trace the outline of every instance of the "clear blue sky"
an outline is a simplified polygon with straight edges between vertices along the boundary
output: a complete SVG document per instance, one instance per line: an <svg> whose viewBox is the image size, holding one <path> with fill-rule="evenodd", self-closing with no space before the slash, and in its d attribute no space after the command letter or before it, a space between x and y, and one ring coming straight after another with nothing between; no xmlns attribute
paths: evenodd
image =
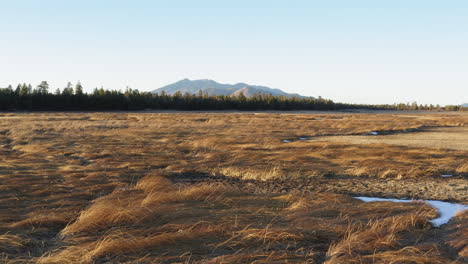
<svg viewBox="0 0 468 264"><path fill-rule="evenodd" d="M0 87L21 82L36 84L47 79L53 88L65 86L66 82L80 80L88 91L101 86L114 89L124 89L127 85L145 92L184 78L195 79L212 79L225 83L243 82L268 86L306 95L321 96L342 102L376 103L411 102L442 104L456 104L468 101L468 1L394 0L291 1L259 0L214 1L200 0L181 1L107 0L0 0Z"/></svg>

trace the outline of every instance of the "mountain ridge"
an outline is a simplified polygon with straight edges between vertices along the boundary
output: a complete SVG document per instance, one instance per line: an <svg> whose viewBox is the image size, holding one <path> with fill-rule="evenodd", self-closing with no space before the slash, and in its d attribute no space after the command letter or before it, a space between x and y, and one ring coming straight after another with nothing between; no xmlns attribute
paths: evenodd
<svg viewBox="0 0 468 264"><path fill-rule="evenodd" d="M242 94L247 97L251 97L255 94L261 93L262 94L270 94L274 96L299 97L305 97L295 93L288 93L276 88L271 88L266 86L252 85L241 82L234 84L227 84L219 83L213 80L209 79L190 80L186 78L171 84L162 87L150 92L159 94L163 92L169 95L173 95L178 92L193 94L198 94L200 91L211 96L221 95L230 96L238 96Z"/></svg>

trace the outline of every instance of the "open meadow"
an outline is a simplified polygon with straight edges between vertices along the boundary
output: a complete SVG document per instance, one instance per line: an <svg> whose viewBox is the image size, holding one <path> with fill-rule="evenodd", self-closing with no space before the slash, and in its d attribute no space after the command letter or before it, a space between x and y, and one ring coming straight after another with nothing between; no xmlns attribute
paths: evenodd
<svg viewBox="0 0 468 264"><path fill-rule="evenodd" d="M446 224L434 227L430 221L439 215L436 209L422 202L401 203L383 202L366 202L353 198L358 196L434 200L468 204L468 113L380 113L123 113L0 113L0 263L276 263L407 263L460 264L468 262L468 211L460 212Z"/></svg>

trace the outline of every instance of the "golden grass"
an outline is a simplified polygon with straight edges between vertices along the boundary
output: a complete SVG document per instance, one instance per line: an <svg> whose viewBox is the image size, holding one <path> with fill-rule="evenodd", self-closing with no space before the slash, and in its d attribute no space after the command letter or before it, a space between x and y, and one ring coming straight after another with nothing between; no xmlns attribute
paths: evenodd
<svg viewBox="0 0 468 264"><path fill-rule="evenodd" d="M326 263L342 263L344 259L350 263L361 263L364 255L372 255L374 258L376 252L381 252L388 248L392 249L397 248L401 240L400 233L404 231L408 232L415 228L423 229L424 228L430 226L425 215L412 214L410 215L404 215L396 217L391 217L383 220L371 221L364 227L358 227L356 231L354 227L349 230L342 240L335 244L331 245L326 255L330 258Z"/></svg>
<svg viewBox="0 0 468 264"><path fill-rule="evenodd" d="M95 262L156 263L160 262L203 263L319 263L326 260L325 254L329 251L331 264L343 260L339 248L348 245L352 250L345 253L354 261L389 263L410 260L416 263L435 263L454 260L447 250L438 246L423 247L434 231L424 224L435 212L418 204L397 204L363 203L342 194L318 193L280 195L266 190L262 193L250 193L241 181L235 186L218 183L192 183L190 177L228 177L272 183L303 179L313 186L316 181L344 177L365 181L367 177L405 180L410 179L429 180L441 174L467 175L466 151L438 149L431 145L421 146L386 144L296 140L302 137L363 134L373 131L398 131L423 127L446 126L468 126L468 116L461 114L287 114L219 113L215 114L103 113L36 113L32 114L0 114L0 230L4 235L0 237L1 263L91 263ZM461 256L466 255L463 225L455 221L441 243L447 243ZM347 244L352 231L352 236L367 238L365 245L357 248ZM412 234L422 235L422 241L407 239ZM412 218L419 224L407 224L406 219ZM395 222L401 221L400 228Z"/></svg>
<svg viewBox="0 0 468 264"><path fill-rule="evenodd" d="M407 252L411 239L400 244L399 236L409 237L431 231L428 219L434 217L434 210L420 204L389 204L383 207L361 202L344 195L330 194L284 195L250 194L225 185L202 184L184 188L175 195L168 189L179 190L178 186L167 182L159 177L146 177L129 190L116 192L96 201L92 206L84 211L77 220L62 231L64 247L59 247L40 258L38 263L91 263L105 261L140 263L176 262L227 263L241 263L248 261L262 263L318 263L327 249L330 256L329 263L339 263L340 258L347 261L354 257L386 259L396 251ZM160 189L137 196L132 195L132 203L125 201L116 206L115 202L129 199L128 193L150 184L151 179L155 181L154 186L164 182L167 199L159 198L145 211L137 206ZM399 256L402 260L414 259L423 263L441 263L434 260L449 260L444 256L422 248L410 253L406 259ZM163 214L158 213L158 208L169 207L173 210L165 210ZM431 262L421 262L431 253ZM114 206L114 213L103 208ZM107 214L98 215L97 207ZM105 224L95 226L96 222ZM126 216L121 218L122 211Z"/></svg>
<svg viewBox="0 0 468 264"><path fill-rule="evenodd" d="M468 163L465 163L456 168L456 172L461 173L468 173Z"/></svg>
<svg viewBox="0 0 468 264"><path fill-rule="evenodd" d="M465 211L456 215L456 217L452 220L452 224L449 230L448 236L447 240L449 245L452 246L461 258L468 258L468 239L467 241L468 233L468 211Z"/></svg>
<svg viewBox="0 0 468 264"><path fill-rule="evenodd" d="M168 168L168 170L181 172L193 170L224 174L249 179L289 178L297 176L313 176L333 173L338 174L364 175L382 177L411 177L432 176L438 168L459 166L457 173L466 173L464 166L459 164L467 151L433 149L437 140L428 140L416 150L417 156L409 152L407 146L412 146L406 138L426 137L429 132L370 137L374 141L357 143L347 137L345 142L334 143L327 137L320 141L315 140L316 136L331 135L349 135L367 133L374 131L398 131L421 127L455 125L459 126L468 125L468 117L460 114L405 115L389 114L325 114L311 115L289 114L193 114L95 114L56 114L53 118L48 114L25 114L10 116L6 119L0 119L0 126L9 128L4 137L11 141L11 148L19 154L32 158L41 153L48 153L49 160L60 166L60 170L67 173L82 170L101 170L107 167L126 169ZM401 140L395 145L381 144L387 136ZM309 137L315 141L295 141L291 143L283 143L285 139L296 140L300 137ZM462 146L463 142L452 138L451 145ZM418 166L418 173L406 174L413 166ZM65 155L66 159L56 160L60 155Z"/></svg>
<svg viewBox="0 0 468 264"><path fill-rule="evenodd" d="M286 173L281 171L281 169L277 166L268 168L268 167L263 170L260 170L230 166L231 167L227 167L215 168L210 172L215 176L219 175L238 178L246 180L258 180L265 181L275 179L279 179L283 178L284 179L292 175L287 175Z"/></svg>
<svg viewBox="0 0 468 264"><path fill-rule="evenodd" d="M0 235L0 251L5 252L16 252L21 250L21 248L25 247L28 241L28 240L23 238L18 235L15 235L7 233L6 234Z"/></svg>
<svg viewBox="0 0 468 264"><path fill-rule="evenodd" d="M367 214L357 219L351 228L359 229L358 240L368 236L362 243L368 247L393 242L392 238L397 234L407 232L416 227L427 227L427 219L433 216L433 211L422 208L418 205L397 205L376 209L373 205L360 202L343 195L329 194L310 194L305 196L285 195L253 195L225 185L202 184L181 188L159 177L145 177L129 190L119 191L97 200L92 206L82 212L76 221L62 231L65 247L59 248L40 258L38 263L92 263L96 261L111 260L115 261L135 259L146 255L146 264L165 260L174 262L187 261L188 255L192 261L205 261L209 263L240 263L247 260L263 263L286 261L296 263L317 262L321 250L325 250L336 237L346 237L345 241L350 241L349 229L350 223L345 215L356 215L361 213L362 209L368 207ZM324 223L310 227L297 225L299 218L312 224L318 217ZM226 252L220 256L209 259L205 257L210 252ZM339 242L328 251L336 252L345 242ZM141 192L142 186L157 186L149 192ZM380 222L371 222L376 217L384 217ZM127 195L140 190L139 195ZM333 229L334 237L327 234ZM159 193L156 200L154 194ZM161 208L171 209L161 211ZM365 225L369 220L371 224Z"/></svg>
<svg viewBox="0 0 468 264"><path fill-rule="evenodd" d="M216 235L222 232L221 227L217 226L209 226L201 228L199 226L195 231L190 228L186 229L180 229L176 232L170 233L164 233L147 236L133 236L128 233L115 233L107 235L97 241L78 246L73 246L66 248L54 255L41 258L38 262L41 263L91 263L98 259L110 254L120 256L136 254L160 247L178 247L183 243L189 243L190 240L198 241L211 235ZM197 246L193 246L192 250Z"/></svg>

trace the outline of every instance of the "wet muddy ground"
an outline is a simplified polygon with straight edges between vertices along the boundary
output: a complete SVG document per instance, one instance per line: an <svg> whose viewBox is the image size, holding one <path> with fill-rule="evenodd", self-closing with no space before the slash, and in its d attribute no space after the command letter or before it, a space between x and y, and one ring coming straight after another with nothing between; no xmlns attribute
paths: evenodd
<svg viewBox="0 0 468 264"><path fill-rule="evenodd" d="M212 176L202 173L193 173L189 174L174 175L174 180L181 182L224 182L235 185L243 189L247 189L254 192L269 192L276 193L299 192L330 192L350 195L353 196L367 196L406 199L413 199L436 200L464 203L468 203L468 189L467 178L460 176L445 178L407 179L403 180L389 179L382 179L358 177L331 177L313 178L294 180L275 180L267 181L243 180L236 178L220 176Z"/></svg>

